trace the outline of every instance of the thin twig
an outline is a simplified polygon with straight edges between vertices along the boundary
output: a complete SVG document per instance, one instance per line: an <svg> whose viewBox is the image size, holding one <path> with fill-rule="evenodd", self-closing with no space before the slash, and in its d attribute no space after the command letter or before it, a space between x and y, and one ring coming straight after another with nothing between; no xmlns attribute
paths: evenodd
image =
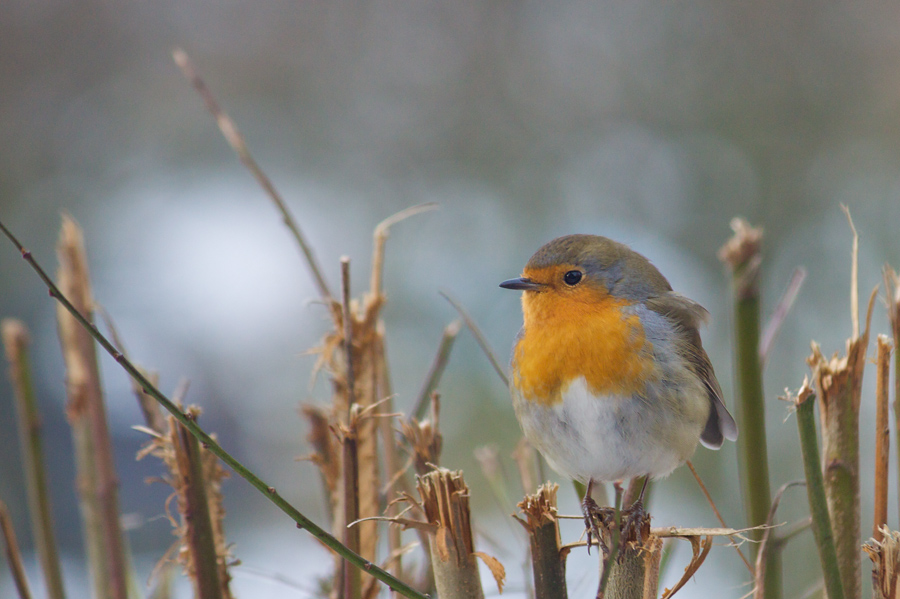
<svg viewBox="0 0 900 599"><path fill-rule="evenodd" d="M797 267L793 274L786 290L780 299L772 316L763 331L759 347L759 355L761 363L765 365L775 338L785 320L793 305L806 277L807 271L802 267Z"/></svg>
<svg viewBox="0 0 900 599"><path fill-rule="evenodd" d="M461 327L461 321L458 319L453 321L445 327L439 347L428 373L410 412L410 418L422 419L432 393L436 388L449 360L454 343Z"/></svg>
<svg viewBox="0 0 900 599"><path fill-rule="evenodd" d="M417 599L428 599L424 595L356 553L350 551L334 537L305 516L279 494L275 488L270 486L230 454L191 419L180 410L155 386L89 321L82 315L63 294L31 254L0 220L0 231L12 242L49 290L51 296L75 317L78 321L115 361L144 387L152 396L199 440L203 447L208 449L267 498L296 523L298 527L306 530L326 546L357 567L364 570L404 596Z"/></svg>
<svg viewBox="0 0 900 599"><path fill-rule="evenodd" d="M490 363L503 382L505 386L509 386L508 378L504 371L501 367L493 352L482 333L477 325L464 308L446 291L439 291L440 295L446 299L458 312L475 338L480 347L487 357Z"/></svg>
<svg viewBox="0 0 900 599"><path fill-rule="evenodd" d="M726 523L705 485L689 459L686 463L694 476L701 490L711 507L717 519L723 528L727 527ZM749 561L743 553L734 538L730 538L741 559L751 574L753 572L753 568Z"/></svg>
<svg viewBox="0 0 900 599"><path fill-rule="evenodd" d="M409 207L381 221L374 230L372 268L370 284L370 293L376 297L381 294L385 244L392 226L412 216L437 209L438 205L434 201Z"/></svg>
<svg viewBox="0 0 900 599"><path fill-rule="evenodd" d="M247 167L274 203L281 214L284 223L289 228L303 253L323 300L330 300L332 296L313 252L298 224L269 178L253 158L243 138L235 124L221 107L196 70L188 56L182 49L175 49L172 57L187 79L189 79L204 102L208 110L214 117L220 130L228 143L237 154L242 163Z"/></svg>
<svg viewBox="0 0 900 599"><path fill-rule="evenodd" d="M754 577L754 595L759 599L765 599L765 591L766 573L770 555L779 552L781 547L780 540L774 537L774 529L773 522L782 498L785 492L792 487L805 485L805 481L799 480L786 483L777 490L771 504L766 521L767 527L763 533L756 558L756 565Z"/></svg>

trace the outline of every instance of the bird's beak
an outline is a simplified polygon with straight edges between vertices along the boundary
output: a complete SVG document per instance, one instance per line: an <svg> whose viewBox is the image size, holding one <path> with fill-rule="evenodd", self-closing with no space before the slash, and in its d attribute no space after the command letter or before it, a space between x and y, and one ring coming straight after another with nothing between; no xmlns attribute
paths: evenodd
<svg viewBox="0 0 900 599"><path fill-rule="evenodd" d="M541 291L544 287L544 285L524 277L520 277L504 281L499 286L506 289L530 291Z"/></svg>

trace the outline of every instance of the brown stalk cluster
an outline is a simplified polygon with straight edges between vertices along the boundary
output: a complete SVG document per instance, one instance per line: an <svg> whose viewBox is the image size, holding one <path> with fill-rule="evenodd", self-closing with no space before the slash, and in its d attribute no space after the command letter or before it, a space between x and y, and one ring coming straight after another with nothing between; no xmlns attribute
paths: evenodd
<svg viewBox="0 0 900 599"><path fill-rule="evenodd" d="M194 583L197 597L212 597L231 598L229 566L236 564L225 538L224 525L225 511L221 489L222 482L230 476L216 456L199 445L194 437L171 416L166 416L166 428L160 432L142 428L153 437L137 456L139 460L149 455L161 459L169 473L147 482L164 482L172 487L173 491L166 503L166 513L178 540L157 566L157 572L174 550L177 562L182 565L184 572ZM191 405L185 413L195 420L200 416L200 408ZM176 503L177 517L173 515L169 506L173 498Z"/></svg>

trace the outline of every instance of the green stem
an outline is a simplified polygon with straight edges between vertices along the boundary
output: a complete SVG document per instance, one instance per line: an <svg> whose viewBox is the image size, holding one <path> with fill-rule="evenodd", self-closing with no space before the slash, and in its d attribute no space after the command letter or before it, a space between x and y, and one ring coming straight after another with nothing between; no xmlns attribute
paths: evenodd
<svg viewBox="0 0 900 599"><path fill-rule="evenodd" d="M748 528L766 524L771 503L771 495L765 422L765 409L760 348L760 312L759 273L761 232L750 228L744 222L735 227L736 234L726 247L740 248L744 251L727 252L725 247L720 255L732 271L732 284L734 299L736 412L741 430L737 441L738 447L740 477ZM781 598L781 560L779 551L771 551L766 561L765 598L770 599ZM759 549L759 544L752 544L754 559ZM757 530L752 537L758 541L763 534Z"/></svg>
<svg viewBox="0 0 900 599"><path fill-rule="evenodd" d="M59 289L33 257L1 221L0 229L18 249L24 258L35 271L47 287L50 293L90 334L120 365L138 383L197 438L199 442L260 492L296 523L298 527L307 530L321 542L358 568L364 570L403 596L418 599L427 599L424 595L364 558L348 549L333 536L302 514L279 494L274 487L268 485L227 452L189 417L179 409L140 372L136 367L103 336L95 326L81 315Z"/></svg>
<svg viewBox="0 0 900 599"><path fill-rule="evenodd" d="M27 493L32 529L49 599L64 599L65 595L55 538L40 431L41 425L27 349L28 335L24 324L17 320L7 319L2 322L3 339L14 385L23 463L25 472Z"/></svg>
<svg viewBox="0 0 900 599"><path fill-rule="evenodd" d="M844 593L826 497L823 476L821 468L815 421L813 395L798 400L796 413L809 501L812 520L812 527L821 563L826 591L829 599L843 599Z"/></svg>

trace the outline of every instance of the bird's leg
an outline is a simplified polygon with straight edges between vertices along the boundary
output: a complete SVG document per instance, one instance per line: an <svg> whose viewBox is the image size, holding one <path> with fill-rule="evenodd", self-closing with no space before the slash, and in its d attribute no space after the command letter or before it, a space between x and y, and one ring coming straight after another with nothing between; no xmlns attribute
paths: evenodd
<svg viewBox="0 0 900 599"><path fill-rule="evenodd" d="M596 502L592 497L593 479L589 479L581 505L586 529L587 545L587 549L589 554L592 541L592 536L596 538L600 547L604 554L608 554L608 550L600 534L594 515L598 516L606 523L608 516L608 508L600 508Z"/></svg>

